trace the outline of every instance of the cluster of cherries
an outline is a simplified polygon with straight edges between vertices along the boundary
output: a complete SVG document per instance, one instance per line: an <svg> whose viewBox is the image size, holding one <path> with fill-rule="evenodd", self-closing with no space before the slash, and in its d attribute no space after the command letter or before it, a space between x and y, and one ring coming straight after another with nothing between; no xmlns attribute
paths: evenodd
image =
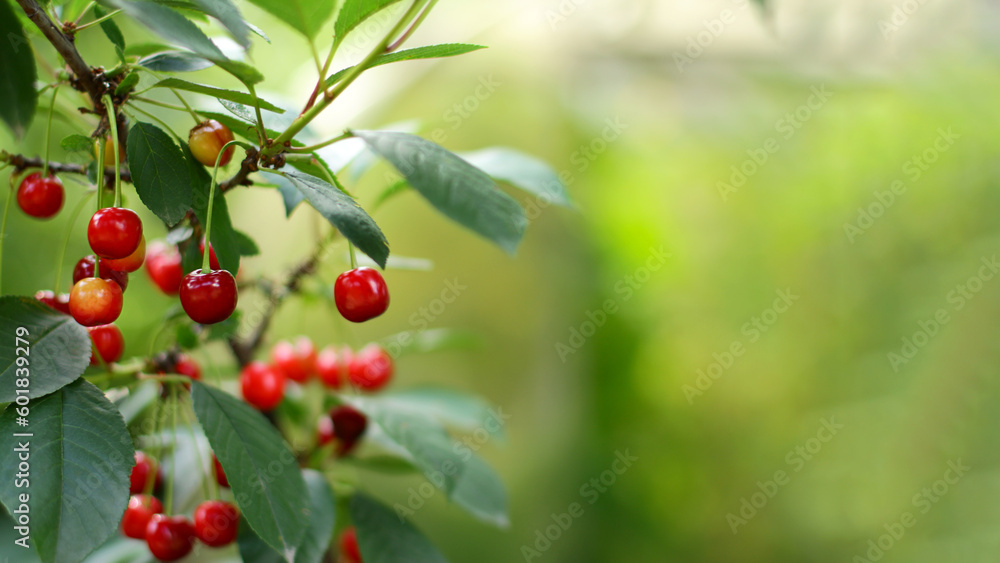
<svg viewBox="0 0 1000 563"><path fill-rule="evenodd" d="M379 345L371 344L356 352L344 347L329 346L318 352L309 337L300 337L295 342L281 341L272 347L269 363L258 361L252 362L245 366L240 375L242 395L247 402L262 411L270 411L277 407L284 398L286 381L302 384L317 377L328 389L339 389L347 382L360 390L372 392L383 388L392 378L394 367L391 356Z"/></svg>
<svg viewBox="0 0 1000 563"><path fill-rule="evenodd" d="M240 516L238 508L231 503L220 500L207 500L197 505L192 519L182 515L164 515L162 501L151 493L161 488L163 476L158 463L142 451L135 453L135 463L130 478L130 499L121 522L122 533L127 537L145 541L151 553L158 559L164 561L174 561L185 557L192 551L196 540L210 547L221 547L231 544L237 538ZM220 486L228 487L228 481L217 459L213 456L216 478Z"/></svg>

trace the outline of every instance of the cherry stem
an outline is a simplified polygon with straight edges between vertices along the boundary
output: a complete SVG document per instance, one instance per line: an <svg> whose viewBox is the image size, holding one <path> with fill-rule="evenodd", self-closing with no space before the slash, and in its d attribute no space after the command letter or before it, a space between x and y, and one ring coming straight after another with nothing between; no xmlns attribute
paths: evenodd
<svg viewBox="0 0 1000 563"><path fill-rule="evenodd" d="M202 273L208 274L211 270L210 266L211 244L211 233L213 218L214 202L217 183L217 176L221 160L227 148L232 145L242 144L242 142L233 140L225 144L219 152L213 171L209 197L205 230L205 250L203 254Z"/></svg>
<svg viewBox="0 0 1000 563"><path fill-rule="evenodd" d="M92 194L87 193L79 202L72 213L66 227L63 243L58 260L53 288L54 293L58 294L60 289L63 264L66 256L67 248L72 236L74 230L74 226L87 201ZM95 257L95 268L94 277L98 277L97 269L96 256ZM100 354L96 355L103 365L103 359Z"/></svg>
<svg viewBox="0 0 1000 563"><path fill-rule="evenodd" d="M262 115L259 99L256 94L255 89L251 84L247 84L247 88L254 101L254 108L256 113L257 123L261 139L261 145L265 146L268 139L267 134Z"/></svg>
<svg viewBox="0 0 1000 563"><path fill-rule="evenodd" d="M156 450L157 452L156 465L157 472L154 472L152 480L147 478L144 486L143 494L150 495L155 487L156 475L159 470L161 460L163 459L166 448L161 432L163 426L164 406L163 402L157 400L154 405L153 421L154 423L153 432L153 436L156 441Z"/></svg>
<svg viewBox="0 0 1000 563"><path fill-rule="evenodd" d="M2 268L3 262L2 258L3 250L3 244L6 234L6 227L8 214L11 202L15 191L13 184L14 175L12 172L11 179L11 188L9 189L4 208L2 219L0 222L0 287L2 287ZM4 166L5 169L8 166Z"/></svg>
<svg viewBox="0 0 1000 563"><path fill-rule="evenodd" d="M355 137L353 133L348 131L341 135L311 146L301 147L291 147L285 152L294 153L311 153L317 150L344 140Z"/></svg>
<svg viewBox="0 0 1000 563"><path fill-rule="evenodd" d="M358 268L357 263L356 252L353 243L348 242L349 251L351 268L354 269Z"/></svg>
<svg viewBox="0 0 1000 563"><path fill-rule="evenodd" d="M192 117L197 125L197 124L201 123L202 119L192 108L176 89L170 87L170 91L175 95Z"/></svg>
<svg viewBox="0 0 1000 563"><path fill-rule="evenodd" d="M121 186L120 163L120 154L117 125L117 117L111 97L106 93L103 97L103 101L107 111L108 120L111 131L112 142L114 158L115 182L115 192L114 207L119 207L121 204Z"/></svg>
<svg viewBox="0 0 1000 563"><path fill-rule="evenodd" d="M437 2L437 0L430 0L419 16L413 22L407 30L393 43L386 48L386 53L390 53L396 50L409 39L416 30L423 22L429 14L432 9Z"/></svg>
<svg viewBox="0 0 1000 563"><path fill-rule="evenodd" d="M190 402L185 400L183 403L182 415L185 423L190 431L191 437L194 447L199 468L203 469L200 473L204 476L205 463L195 429L193 413L193 407ZM218 491L214 491L207 479L202 478L202 491L207 498L218 498ZM214 468L214 463L209 468L210 475Z"/></svg>
<svg viewBox="0 0 1000 563"><path fill-rule="evenodd" d="M51 105L48 114L45 141L45 151L43 163L43 168L42 177L48 177L49 169L49 162L51 138L51 132L53 117L58 91L58 87L54 87L53 92Z"/></svg>
<svg viewBox="0 0 1000 563"><path fill-rule="evenodd" d="M176 478L178 442L177 437L177 416L178 404L175 384L169 383L169 388L170 392L169 397L169 405L172 409L171 416L171 424L173 440L173 447L171 457L171 475L167 482L167 487L165 492L166 510L167 515L173 515L173 506L174 486Z"/></svg>
<svg viewBox="0 0 1000 563"><path fill-rule="evenodd" d="M110 19L122 12L122 10L118 9L120 10L115 10L101 17L81 25L77 25L72 32L76 33L94 25L102 23L102 22Z"/></svg>

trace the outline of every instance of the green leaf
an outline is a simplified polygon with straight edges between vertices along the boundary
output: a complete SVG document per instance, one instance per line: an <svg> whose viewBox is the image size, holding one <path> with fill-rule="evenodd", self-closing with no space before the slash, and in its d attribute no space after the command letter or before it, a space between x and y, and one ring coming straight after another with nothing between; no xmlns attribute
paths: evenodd
<svg viewBox="0 0 1000 563"><path fill-rule="evenodd" d="M473 152L461 153L459 156L494 179L508 183L538 197L543 201L566 207L573 206L566 189L558 174L546 163L536 158L506 147L492 147Z"/></svg>
<svg viewBox="0 0 1000 563"><path fill-rule="evenodd" d="M275 181L279 192L282 197L283 202L286 212L286 217L290 217L295 208L305 200L305 196L295 185L292 181L282 176L275 175L271 178Z"/></svg>
<svg viewBox="0 0 1000 563"><path fill-rule="evenodd" d="M145 57L154 54L174 50L174 48L168 45L162 43L144 42L145 43L140 43L128 45L124 50L125 55L131 57Z"/></svg>
<svg viewBox="0 0 1000 563"><path fill-rule="evenodd" d="M389 253L388 244L381 230L372 218L351 198L330 184L314 176L299 172L288 171L283 173L314 207L352 243L384 269ZM269 173L268 178L275 175Z"/></svg>
<svg viewBox="0 0 1000 563"><path fill-rule="evenodd" d="M383 54L375 58L368 68L372 68L383 65L407 60L451 57L486 48L485 46L468 44L441 44L437 45L426 46ZM325 84L327 89L341 80L346 74L352 70L353 66L341 70L327 78Z"/></svg>
<svg viewBox="0 0 1000 563"><path fill-rule="evenodd" d="M221 267L235 276L238 272L241 253L240 248L240 241L232 225L226 198L218 190L216 186L212 220L211 244ZM211 183L211 176L204 166L195 159L189 148L185 145L182 150L191 179L193 194L192 208L198 220L204 228L207 224L207 214Z"/></svg>
<svg viewBox="0 0 1000 563"><path fill-rule="evenodd" d="M243 232L238 230L234 230L238 245L240 256L256 256L260 254L259 248L254 240L250 236Z"/></svg>
<svg viewBox="0 0 1000 563"><path fill-rule="evenodd" d="M178 78L167 78L151 86L151 88L159 87L166 88L171 88L193 92L206 95L217 98L221 100L227 100L249 106L253 106L255 97L247 93L224 89L217 88L210 86L189 82ZM280 114L285 112L285 110L263 99L257 98L260 108Z"/></svg>
<svg viewBox="0 0 1000 563"><path fill-rule="evenodd" d="M94 150L94 141L89 137L82 135L75 134L65 137L59 142L62 149L68 152L89 152Z"/></svg>
<svg viewBox="0 0 1000 563"><path fill-rule="evenodd" d="M448 563L437 548L417 529L411 524L398 516L394 511L362 493L356 493L351 501L350 508L351 518L356 528L356 532L362 558L367 563Z"/></svg>
<svg viewBox="0 0 1000 563"><path fill-rule="evenodd" d="M232 114L252 124L256 122L256 117L253 109L243 104L223 99L218 99L219 103Z"/></svg>
<svg viewBox="0 0 1000 563"><path fill-rule="evenodd" d="M258 142L258 137L255 124L233 116L216 112L196 110L198 114L207 118L216 120L225 125L236 135L255 143ZM270 138L276 137L281 133L270 129L266 129ZM292 141L293 147L299 143Z"/></svg>
<svg viewBox="0 0 1000 563"><path fill-rule="evenodd" d="M514 254L527 226L527 220L524 210L513 198L501 191L487 174L436 144L416 136L403 133L370 131L352 131L364 140L373 151L389 161L425 199L446 216L492 241L510 254Z"/></svg>
<svg viewBox="0 0 1000 563"><path fill-rule="evenodd" d="M250 44L249 35L249 29L238 10L229 0L195 0L195 3L203 9L205 13L215 18L226 27L241 46L245 49L249 48Z"/></svg>
<svg viewBox="0 0 1000 563"><path fill-rule="evenodd" d="M6 296L0 299L0 334L5 335L0 346L0 402L11 402L17 397L16 389L26 389L16 382L27 377L27 396L31 398L40 397L57 390L78 378L89 364L91 352L91 342L87 331L69 316L58 312L29 297ZM18 357L23 359L19 366Z"/></svg>
<svg viewBox="0 0 1000 563"><path fill-rule="evenodd" d="M221 68L232 74L246 84L254 84L263 80L263 76L250 65L228 59L210 39L193 23L180 14L158 3L145 0L107 0L107 2L122 10L127 14L142 23L152 31L170 42L183 46L195 54L214 63Z"/></svg>
<svg viewBox="0 0 1000 563"><path fill-rule="evenodd" d="M386 7L399 1L400 0L345 0L345 1L338 15L334 28L335 38L337 42L343 42L347 34L365 20Z"/></svg>
<svg viewBox="0 0 1000 563"><path fill-rule="evenodd" d="M325 553L331 543L336 517L336 499L325 477L319 472L307 469L303 473L310 501L309 516L309 526L294 558L294 563L321 563ZM273 550L250 530L248 526L241 526L238 539L240 554L245 563L253 563L280 562L284 561L278 553Z"/></svg>
<svg viewBox="0 0 1000 563"><path fill-rule="evenodd" d="M502 528L506 528L510 525L507 496L502 482L494 470L480 458L470 453L465 468L451 497L452 501L478 519L486 523Z"/></svg>
<svg viewBox="0 0 1000 563"><path fill-rule="evenodd" d="M384 394L366 399L366 404L370 408L432 419L442 424L471 433L479 429L485 430L492 435L502 435L509 416L500 409L495 409L486 401L478 397L452 390L432 388L418 388L409 390Z"/></svg>
<svg viewBox="0 0 1000 563"><path fill-rule="evenodd" d="M120 29L112 19L108 19L103 21L99 24L107 38L117 47L123 51L126 47L125 39ZM105 17L109 12L99 6L95 5L93 10L96 18Z"/></svg>
<svg viewBox="0 0 1000 563"><path fill-rule="evenodd" d="M388 437L411 457L410 461L417 467L430 482L450 495L454 489L464 469L464 461L455 450L451 439L441 425L431 418L412 412L395 410L390 403L379 398L360 397L351 402L369 417L371 423L376 424Z"/></svg>
<svg viewBox="0 0 1000 563"><path fill-rule="evenodd" d="M138 83L140 78L138 72L133 71L126 75L116 88L115 93L116 96L123 96L131 91Z"/></svg>
<svg viewBox="0 0 1000 563"><path fill-rule="evenodd" d="M291 560L304 537L309 520L307 488L295 457L281 436L265 417L246 403L220 390L195 381L191 383L194 410L208 440L228 478L232 491L243 516L262 540Z"/></svg>
<svg viewBox="0 0 1000 563"><path fill-rule="evenodd" d="M122 416L101 391L87 381L81 379L56 392L27 404L29 426L23 429L15 425L17 405L9 405L0 416L0 427L5 429L0 435L0 469L12 478L0 481L0 499L10 512L21 506L19 494L30 493L31 538L42 560L47 563L77 563L118 531L118 524L129 500L129 477L134 461L134 452L131 439ZM18 446L29 442L31 468L30 489L15 487L19 457ZM13 436L13 432L31 432L31 438Z"/></svg>
<svg viewBox="0 0 1000 563"><path fill-rule="evenodd" d="M127 158L136 190L142 201L151 211L169 225L174 225L183 219L192 204L192 188L187 163L182 152L167 133L152 124L137 121L129 133L127 143Z"/></svg>
<svg viewBox="0 0 1000 563"><path fill-rule="evenodd" d="M37 75L32 48L19 21L8 2L0 2L0 76L4 77L0 84L0 116L17 138L22 138L34 115L37 102L37 93L34 85Z"/></svg>
<svg viewBox="0 0 1000 563"><path fill-rule="evenodd" d="M181 51L174 51L172 52L165 52L152 55L139 60L137 64L145 68L158 72L192 72L202 70L213 66L213 63L195 55Z"/></svg>
<svg viewBox="0 0 1000 563"><path fill-rule="evenodd" d="M248 0L253 4L270 13L304 35L312 41L333 13L336 2L328 0Z"/></svg>

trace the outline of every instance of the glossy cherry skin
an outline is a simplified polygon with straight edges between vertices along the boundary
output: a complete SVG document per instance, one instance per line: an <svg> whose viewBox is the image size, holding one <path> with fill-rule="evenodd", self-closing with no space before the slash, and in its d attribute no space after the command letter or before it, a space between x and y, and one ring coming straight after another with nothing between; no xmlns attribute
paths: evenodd
<svg viewBox="0 0 1000 563"><path fill-rule="evenodd" d="M339 353L334 346L328 346L321 351L317 357L316 364L316 371L324 385L328 388L335 389L339 389L342 385L347 376L347 367L350 362L352 355L349 349L343 348Z"/></svg>
<svg viewBox="0 0 1000 563"><path fill-rule="evenodd" d="M69 294L61 294L57 296L50 290L37 291L33 298L53 309L64 314L70 314L69 303Z"/></svg>
<svg viewBox="0 0 1000 563"><path fill-rule="evenodd" d="M101 260L101 268L107 267L110 270L121 272L133 272L141 268L145 259L146 251L146 242L144 236L142 236L139 245L134 252L125 258L116 260L110 259L105 259Z"/></svg>
<svg viewBox="0 0 1000 563"><path fill-rule="evenodd" d="M341 554L349 563L362 563L362 561L356 535L356 530L353 526L346 529L341 536L339 542L339 546Z"/></svg>
<svg viewBox="0 0 1000 563"><path fill-rule="evenodd" d="M194 527L188 518L181 516L169 517L163 514L156 514L150 519L146 532L146 541L151 553L158 559L162 561L176 561L188 555L193 549L196 537Z"/></svg>
<svg viewBox="0 0 1000 563"><path fill-rule="evenodd" d="M181 255L176 248L161 241L155 241L149 245L145 262L147 274L157 287L164 293L168 295L175 295L179 292L183 276Z"/></svg>
<svg viewBox="0 0 1000 563"><path fill-rule="evenodd" d="M313 344L307 337L301 337L293 344L287 341L279 341L271 350L272 365L281 372L288 379L301 383L306 381L316 371L317 353Z"/></svg>
<svg viewBox="0 0 1000 563"><path fill-rule="evenodd" d="M87 255L79 260L75 266L73 272L73 282L74 284L85 278L92 277L99 277L103 279L117 283L123 292L127 289L129 278L127 273L122 271L117 271L106 267L108 260L101 260L97 268L101 275L95 275L95 264L97 261L93 255Z"/></svg>
<svg viewBox="0 0 1000 563"><path fill-rule="evenodd" d="M215 120L207 120L194 127L189 134L189 147L195 159L206 167L214 167L221 150L227 143L234 140L234 135L228 127ZM219 162L219 166L223 166L229 163L235 150L235 146L228 146Z"/></svg>
<svg viewBox="0 0 1000 563"><path fill-rule="evenodd" d="M262 411L270 411L279 405L284 397L284 389L285 379L281 372L268 365L261 362L252 362L243 369L240 376L242 395L247 402Z"/></svg>
<svg viewBox="0 0 1000 563"><path fill-rule="evenodd" d="M240 516L238 509L230 503L216 500L202 502L196 509L194 515L194 524L196 536L203 543L212 547L220 547L230 544L236 539Z"/></svg>
<svg viewBox="0 0 1000 563"><path fill-rule="evenodd" d="M391 379L394 372L394 366L391 356L380 346L371 343L353 357L348 366L349 379L354 386L366 391L376 391L387 385Z"/></svg>
<svg viewBox="0 0 1000 563"><path fill-rule="evenodd" d="M34 172L25 177L21 182L16 194L19 207L28 215L36 218L45 219L55 216L61 208L65 199L63 186L60 180L54 176L44 177L38 172Z"/></svg>
<svg viewBox="0 0 1000 563"><path fill-rule="evenodd" d="M121 522L121 527L125 536L136 539L145 539L147 527L153 515L162 512L163 508L161 501L150 495L138 494L130 497L129 502Z"/></svg>
<svg viewBox="0 0 1000 563"><path fill-rule="evenodd" d="M338 450L339 455L345 455L353 449L366 430L367 424L367 419L363 413L348 405L343 405L334 408L330 411L329 415L332 421L335 435L341 441Z"/></svg>
<svg viewBox="0 0 1000 563"><path fill-rule="evenodd" d="M185 354L180 354L174 366L174 372L181 375L184 375L194 380L200 380L202 376L201 368L197 362Z"/></svg>
<svg viewBox="0 0 1000 563"><path fill-rule="evenodd" d="M91 248L98 257L114 260L123 259L128 257L136 251L142 241L143 231L141 220L135 212L129 209L121 208L105 208L97 211L92 217L88 226L88 238Z"/></svg>
<svg viewBox="0 0 1000 563"><path fill-rule="evenodd" d="M119 317L123 304L122 290L117 283L97 278L83 278L74 285L70 293L69 305L70 313L78 323L86 327L91 327L113 323Z"/></svg>
<svg viewBox="0 0 1000 563"><path fill-rule="evenodd" d="M384 279L379 272L371 268L363 267L342 273L337 279L334 288L334 295L337 308L343 317L350 321L358 323L366 321L379 316L387 310L389 303L389 293Z"/></svg>
<svg viewBox="0 0 1000 563"><path fill-rule="evenodd" d="M95 366L100 364L98 354L105 364L116 362L121 359L124 349L124 338L119 328L113 324L109 324L87 328L93 344L93 349L90 362L90 365Z"/></svg>
<svg viewBox="0 0 1000 563"><path fill-rule="evenodd" d="M161 469L153 458L141 451L135 452L135 459L136 463L130 475L130 494L141 494L146 492L150 478L154 479L151 490L158 489L162 483L162 476Z"/></svg>
<svg viewBox="0 0 1000 563"><path fill-rule="evenodd" d="M215 471L216 480L219 485L223 487L230 487L229 482L227 477L220 463L213 452L213 463Z"/></svg>
<svg viewBox="0 0 1000 563"><path fill-rule="evenodd" d="M183 278L179 293L182 307L191 319L198 323L207 325L221 322L229 318L237 307L238 297L236 282L232 275L227 270L214 270L204 274L200 269L191 272Z"/></svg>

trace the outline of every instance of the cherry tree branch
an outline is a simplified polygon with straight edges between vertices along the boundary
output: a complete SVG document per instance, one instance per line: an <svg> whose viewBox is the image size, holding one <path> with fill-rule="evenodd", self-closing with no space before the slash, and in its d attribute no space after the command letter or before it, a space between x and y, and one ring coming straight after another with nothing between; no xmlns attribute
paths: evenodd
<svg viewBox="0 0 1000 563"><path fill-rule="evenodd" d="M95 107L100 107L101 99L107 88L102 79L103 73L91 68L84 60L77 49L72 39L60 30L36 0L16 0L31 21L35 24L64 60L69 68L75 76L75 84L83 91L89 95Z"/></svg>

